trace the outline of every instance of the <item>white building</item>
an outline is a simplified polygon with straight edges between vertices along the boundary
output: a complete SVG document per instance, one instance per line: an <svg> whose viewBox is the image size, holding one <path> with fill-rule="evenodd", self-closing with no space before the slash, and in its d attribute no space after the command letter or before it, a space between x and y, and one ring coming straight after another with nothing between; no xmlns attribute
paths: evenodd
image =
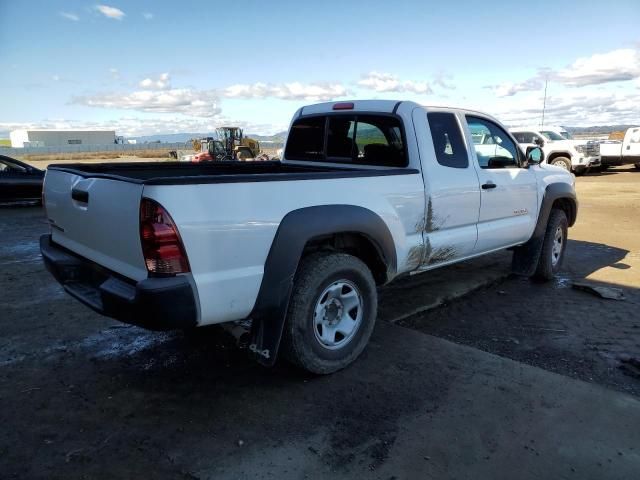
<svg viewBox="0 0 640 480"><path fill-rule="evenodd" d="M44 146L46 147L55 146L78 145L101 145L114 144L116 138L115 131L111 130L65 130L43 129L37 129L29 130L26 129L22 130L15 130L10 132L11 147L15 148Z"/></svg>

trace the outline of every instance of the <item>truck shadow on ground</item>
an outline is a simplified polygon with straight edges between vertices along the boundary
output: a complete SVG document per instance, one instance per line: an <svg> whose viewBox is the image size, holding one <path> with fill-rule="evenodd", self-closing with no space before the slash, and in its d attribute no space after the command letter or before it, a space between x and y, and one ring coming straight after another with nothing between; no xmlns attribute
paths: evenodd
<svg viewBox="0 0 640 480"><path fill-rule="evenodd" d="M626 172L640 173L640 169L636 168L632 165L628 165L620 167L610 168L604 171L591 170L585 175L588 177L597 177L613 175Z"/></svg>
<svg viewBox="0 0 640 480"><path fill-rule="evenodd" d="M480 289L462 300L406 320L401 325L564 375L590 382L598 383L635 395L640 395L640 318L637 313L640 306L640 290L631 282L612 283L608 281L587 279L588 284L618 290L624 294L624 299L620 301L602 298L595 293L572 288L573 284L607 268L620 271L626 275L635 268L627 262L629 251L598 243L570 240L563 270L552 282L541 283L527 279L512 277L499 284ZM610 272L605 276L596 274L596 278L612 278Z"/></svg>

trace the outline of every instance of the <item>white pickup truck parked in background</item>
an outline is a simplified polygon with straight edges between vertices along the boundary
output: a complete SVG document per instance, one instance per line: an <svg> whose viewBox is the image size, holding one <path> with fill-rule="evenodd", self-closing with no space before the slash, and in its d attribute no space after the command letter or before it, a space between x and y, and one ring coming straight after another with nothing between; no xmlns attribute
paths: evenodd
<svg viewBox="0 0 640 480"><path fill-rule="evenodd" d="M509 129L515 138L525 149L537 146L543 149L547 163L561 167L569 171L573 171L577 175L581 175L593 168L600 166L600 154L598 142L591 142L567 139L557 133L555 128L541 129L537 127L519 127Z"/></svg>
<svg viewBox="0 0 640 480"><path fill-rule="evenodd" d="M602 167L605 169L611 166L625 165L634 164L637 169L640 169L640 127L633 127L626 130L623 141L606 141L600 144L600 148L602 163Z"/></svg>
<svg viewBox="0 0 640 480"><path fill-rule="evenodd" d="M348 365L363 351L373 330L377 309L377 287L402 275L415 274L502 249L514 248L513 270L549 280L561 266L567 242L567 228L576 221L577 205L573 177L565 169L539 164L544 153L535 147L526 156L501 123L482 113L454 109L422 107L409 101L355 101L307 106L297 111L292 121L282 162L239 162L127 164L82 164L50 166L46 175L44 199L52 234L41 237L41 251L46 265L68 293L102 314L153 329L188 328L251 318L250 352L263 364L272 366L278 353L311 372L329 373Z"/></svg>

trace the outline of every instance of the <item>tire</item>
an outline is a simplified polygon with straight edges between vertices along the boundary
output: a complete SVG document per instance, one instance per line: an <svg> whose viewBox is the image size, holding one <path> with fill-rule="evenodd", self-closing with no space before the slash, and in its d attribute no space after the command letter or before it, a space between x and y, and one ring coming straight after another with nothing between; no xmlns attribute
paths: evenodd
<svg viewBox="0 0 640 480"><path fill-rule="evenodd" d="M565 157L556 157L551 161L551 165L558 166L570 172L571 172L572 168L570 159Z"/></svg>
<svg viewBox="0 0 640 480"><path fill-rule="evenodd" d="M557 209L553 209L549 217L542 248L537 267L533 277L536 279L546 281L550 280L560 271L565 255L568 233L568 221L564 211Z"/></svg>
<svg viewBox="0 0 640 480"><path fill-rule="evenodd" d="M599 167L599 171L602 172L606 172L609 168L611 166L607 165L602 165Z"/></svg>
<svg viewBox="0 0 640 480"><path fill-rule="evenodd" d="M340 370L351 363L362 353L370 338L377 314L377 294L375 281L368 267L356 257L341 253L317 253L303 259L296 274L282 339L282 354L290 362L310 372L317 374L328 374ZM347 302L353 306L349 312Z"/></svg>

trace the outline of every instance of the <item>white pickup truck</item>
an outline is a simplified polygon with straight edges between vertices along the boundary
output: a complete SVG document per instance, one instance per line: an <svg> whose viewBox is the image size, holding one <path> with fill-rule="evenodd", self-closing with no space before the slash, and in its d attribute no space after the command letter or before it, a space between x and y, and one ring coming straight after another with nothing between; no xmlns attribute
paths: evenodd
<svg viewBox="0 0 640 480"><path fill-rule="evenodd" d="M522 147L526 149L537 146L543 149L547 163L561 167L578 175L582 175L592 169L598 168L601 164L599 143L594 141L582 141L565 138L552 127L542 129L538 127L518 127L509 129Z"/></svg>
<svg viewBox="0 0 640 480"><path fill-rule="evenodd" d="M614 166L635 164L633 165L640 170L640 127L632 127L627 130L622 141L606 141L600 144L600 148L602 164L602 168L605 169Z"/></svg>
<svg viewBox="0 0 640 480"><path fill-rule="evenodd" d="M525 156L507 130L494 118L474 111L423 107L408 101L355 101L305 106L293 117L282 162L213 162L205 164L81 164L49 166L43 196L52 233L41 238L41 252L48 268L69 294L102 314L152 329L179 329L251 319L250 353L261 363L272 366L279 351L291 361L312 372L329 373L348 365L363 351L373 330L377 310L377 287L403 275L415 274L503 249L514 249L514 272L550 279L561 266L567 241L567 228L576 221L577 207L573 175L560 168L539 164L544 153L536 147Z"/></svg>

